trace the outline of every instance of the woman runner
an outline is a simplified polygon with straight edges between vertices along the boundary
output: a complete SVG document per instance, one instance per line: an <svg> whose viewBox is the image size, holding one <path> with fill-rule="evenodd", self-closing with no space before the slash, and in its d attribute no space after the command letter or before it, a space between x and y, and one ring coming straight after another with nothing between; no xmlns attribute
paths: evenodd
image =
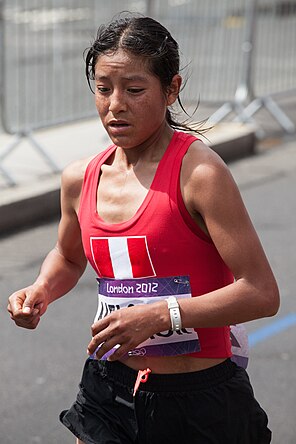
<svg viewBox="0 0 296 444"><path fill-rule="evenodd" d="M272 441L266 414L255 399L246 371L231 361L230 325L275 315L279 306L278 288L267 259L230 172L219 156L193 135L194 128L176 121L169 108L178 100L182 81L179 71L178 44L161 24L150 18L129 15L122 17L99 29L96 39L86 55L86 74L90 86L94 84L96 105L99 116L112 142L111 146L93 158L74 162L62 174L61 207L62 212L56 247L47 255L35 283L10 295L8 309L11 317L18 326L31 329L36 328L48 305L75 287L89 260L98 277L99 306L92 329L92 337L77 399L69 409L61 413L61 422L76 435L78 444L146 444L266 444Z"/></svg>

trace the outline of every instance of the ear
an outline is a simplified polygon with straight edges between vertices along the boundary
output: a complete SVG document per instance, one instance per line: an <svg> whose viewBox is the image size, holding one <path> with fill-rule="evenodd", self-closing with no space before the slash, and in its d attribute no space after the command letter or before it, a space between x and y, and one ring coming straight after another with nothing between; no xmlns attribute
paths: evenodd
<svg viewBox="0 0 296 444"><path fill-rule="evenodd" d="M171 83L168 88L167 97L167 106L169 106L173 104L176 100L178 97L180 91L182 80L181 76L178 74L176 74L172 79Z"/></svg>

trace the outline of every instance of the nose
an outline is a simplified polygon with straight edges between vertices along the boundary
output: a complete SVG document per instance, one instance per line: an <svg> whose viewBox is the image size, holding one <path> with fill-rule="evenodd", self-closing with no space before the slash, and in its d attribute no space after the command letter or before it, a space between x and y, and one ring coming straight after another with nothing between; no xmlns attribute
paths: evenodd
<svg viewBox="0 0 296 444"><path fill-rule="evenodd" d="M126 104L125 100L124 95L123 93L117 90L113 90L112 94L109 97L110 102L109 103L109 111L113 113L113 114L117 114L121 112L126 111Z"/></svg>

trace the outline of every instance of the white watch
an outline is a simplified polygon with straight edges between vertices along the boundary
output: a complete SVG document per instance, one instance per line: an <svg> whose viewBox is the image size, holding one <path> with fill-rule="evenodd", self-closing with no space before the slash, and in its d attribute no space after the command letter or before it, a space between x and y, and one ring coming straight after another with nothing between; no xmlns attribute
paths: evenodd
<svg viewBox="0 0 296 444"><path fill-rule="evenodd" d="M171 330L174 331L178 331L182 329L182 326L181 317L179 304L175 296L170 296L166 299L170 315L171 323Z"/></svg>

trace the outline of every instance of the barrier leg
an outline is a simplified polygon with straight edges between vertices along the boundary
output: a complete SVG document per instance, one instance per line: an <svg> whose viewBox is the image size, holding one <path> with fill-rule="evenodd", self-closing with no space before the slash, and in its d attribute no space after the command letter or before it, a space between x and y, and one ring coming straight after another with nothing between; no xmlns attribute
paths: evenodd
<svg viewBox="0 0 296 444"><path fill-rule="evenodd" d="M0 166L0 173L6 182L8 186L12 187L17 185L15 181L8 171L1 165Z"/></svg>
<svg viewBox="0 0 296 444"><path fill-rule="evenodd" d="M256 137L259 139L263 139L266 135L266 133L263 129L263 128L259 126L255 119L251 116L254 114L246 112L246 107L245 107L241 104L236 104L236 106L235 110L237 115L236 116L233 120L235 122L239 122L247 124L251 124L254 126L255 130ZM252 102L257 103L257 99Z"/></svg>
<svg viewBox="0 0 296 444"><path fill-rule="evenodd" d="M11 174L2 165L3 160L18 146L21 141L21 136L17 135L13 141L8 145L4 151L0 156L0 173L3 177L7 183L8 186L14 186L17 184L16 183Z"/></svg>
<svg viewBox="0 0 296 444"><path fill-rule="evenodd" d="M233 104L230 102L226 102L228 103L225 103L209 117L208 122L214 124L218 123L221 121L228 115L233 111Z"/></svg>
<svg viewBox="0 0 296 444"><path fill-rule="evenodd" d="M237 122L248 123L255 123L254 119L249 115L245 112L243 105L235 101L232 102L228 102L224 104L216 111L212 114L208 120L211 123L218 123L221 121L228 115L232 112L236 114L236 118L233 120Z"/></svg>
<svg viewBox="0 0 296 444"><path fill-rule="evenodd" d="M290 133L294 133L296 128L294 124L289 118L270 96L264 98L263 103L265 107L270 113L278 122L286 132Z"/></svg>
<svg viewBox="0 0 296 444"><path fill-rule="evenodd" d="M29 142L37 151L43 158L49 166L53 173L59 173L61 170L40 144L36 140L31 133L22 132L22 133L16 135L13 141L8 145L4 151L0 156L0 173L3 177L9 186L14 186L17 184L10 173L4 168L2 164L3 160L11 154L18 146L25 137Z"/></svg>
<svg viewBox="0 0 296 444"><path fill-rule="evenodd" d="M0 165L2 161L11 154L11 153L20 143L22 139L22 136L20 135L16 135L13 141L10 143L9 144L4 151L0 156Z"/></svg>
<svg viewBox="0 0 296 444"><path fill-rule="evenodd" d="M267 109L267 110L275 119L285 131L291 134L295 132L296 129L294 124L291 120L276 103L270 95L265 97L260 97L253 100L249 105L244 108L244 115L251 117L263 107Z"/></svg>
<svg viewBox="0 0 296 444"><path fill-rule="evenodd" d="M32 133L27 133L26 136L27 138L34 147L44 159L50 167L54 173L59 173L61 170L53 160L43 148L37 141L33 136Z"/></svg>

